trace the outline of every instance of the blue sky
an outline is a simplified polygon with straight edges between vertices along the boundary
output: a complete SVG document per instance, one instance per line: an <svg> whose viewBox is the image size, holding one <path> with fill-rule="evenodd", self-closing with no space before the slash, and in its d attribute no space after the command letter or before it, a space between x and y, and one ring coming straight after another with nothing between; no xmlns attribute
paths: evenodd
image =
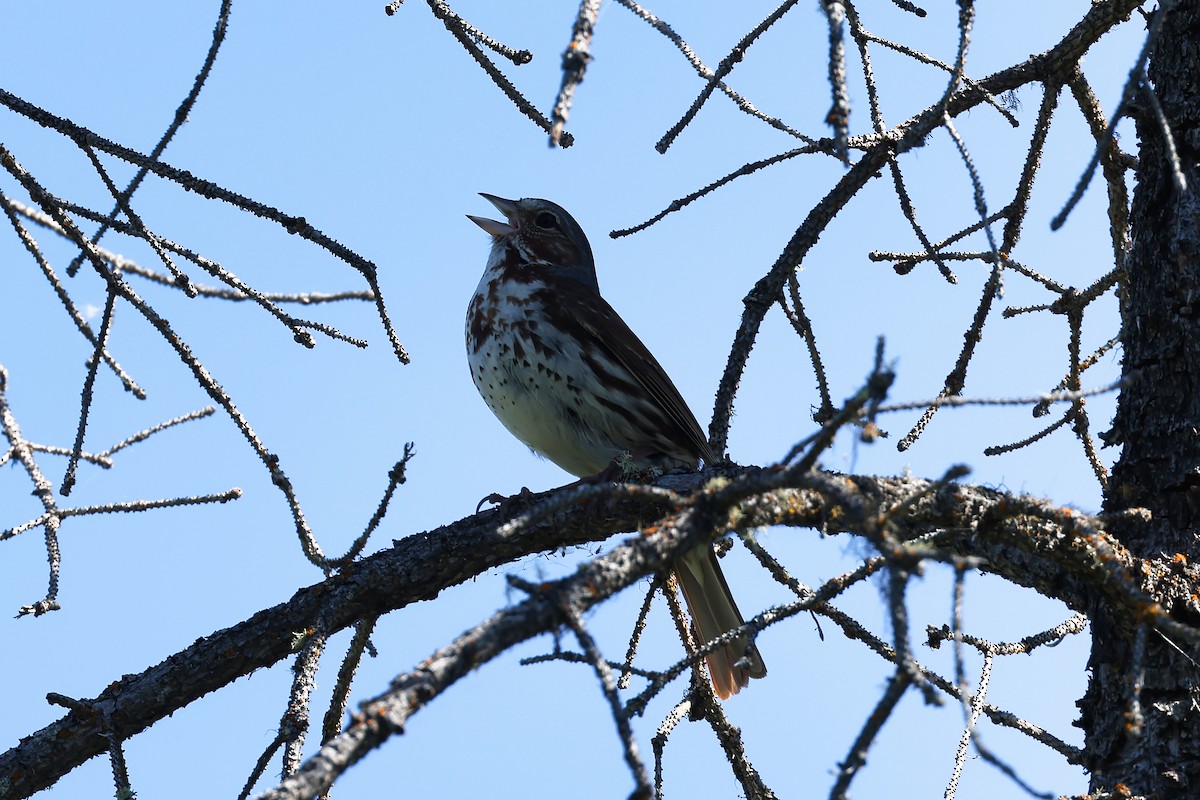
<svg viewBox="0 0 1200 800"><path fill-rule="evenodd" d="M484 494L555 487L571 478L512 439L475 394L461 343L464 310L487 257L488 237L462 215L492 212L476 192L552 198L588 230L604 294L656 354L705 426L745 295L844 167L824 156L809 156L740 180L633 238L607 237L743 164L796 146L716 96L664 156L652 146L691 103L702 84L668 42L615 3L603 6L591 64L570 121L575 147L552 151L419 1L387 18L380 4L234 4L228 38L199 102L163 160L308 221L377 265L388 307L413 364L398 364L369 305L345 303L296 310L371 342L366 351L324 339L310 352L258 309L134 284L166 314L280 458L327 553L344 550L368 519L406 440L418 453L374 547L470 514ZM45 692L86 697L322 577L301 555L283 500L226 417L218 415L131 447L108 472L85 467L67 506L244 489L244 498L228 505L69 520L63 528L62 610L41 619L0 619L5 649L0 749L61 716ZM565 665L517 666L517 659L552 647L548 639L528 644L463 681L342 781L335 795L623 796L632 786L591 671ZM3 88L143 153L152 149L204 58L218 3L17 4L5 12L10 36L0 55ZM898 372L894 400L932 398L952 365L987 273L979 264L961 264L953 287L926 264L904 278L866 257L870 249L913 250L917 245L886 178L869 186L824 234L799 276L837 402L859 388L881 334ZM759 639L772 674L727 704L755 765L780 796L822 795L892 669L826 624L824 640L801 618ZM918 412L884 419L892 439L867 447L844 436L824 461L831 470L938 477L951 463L969 463L973 481L1096 510L1100 490L1069 431L1005 457L984 457L983 448L1024 438L1041 427L1025 408L944 410L909 452L894 449ZM142 797L233 797L278 725L291 675L283 663L195 703L126 745L133 786ZM74 437L87 347L11 234L0 234L0 362L9 372L8 402L29 439L68 447ZM272 225L152 179L135 196L135 208L152 229L209 257L266 291L339 291L363 286L352 269ZM1061 282L1083 287L1111 265L1101 188L1094 185L1063 231L1048 230L1092 152L1077 111L1064 98L1016 257ZM771 463L812 430L815 383L802 346L776 308L769 317L740 390L728 451L739 463ZM363 664L354 698L362 699L510 599L502 576L560 577L587 552L534 556L384 619L374 639L380 656ZM756 44L730 81L762 109L811 135L826 135L825 22L816 4L798 8ZM151 394L138 402L102 371L86 445L95 450L209 402L162 341L128 307L119 309L111 350ZM929 796L945 789L963 717L956 707L928 708L910 694L875 748L854 794ZM965 393L980 398L1048 392L1066 371L1066 323L1046 314L990 320ZM1087 642L1079 636L1054 649L997 664L989 699L1079 745L1073 702L1083 690ZM497 39L535 52L532 64L504 70L539 108L551 107L576 4L462 2L453 8ZM985 4L967 69L976 78L1050 46L1089 6L1088 2ZM942 132L902 162L919 218L936 240L974 220L969 179ZM72 144L5 110L0 139L53 193L107 209L105 189ZM1041 97L1024 90L1015 131L984 106L957 120L996 210L1011 193ZM1069 616L1061 606L974 574L967 580L967 630L998 642L1043 630ZM712 67L774 4L674 3L653 6ZM668 746L666 792L673 796L738 796L708 729L683 724ZM804 530L767 530L761 539L810 586L851 568L863 545ZM953 60L957 5L932 3L923 22L882 1L860 8L873 32ZM875 59L887 122L895 124L940 97L944 75L880 51ZM1040 790L1074 794L1087 786L1080 772L1019 735L985 725L984 739ZM0 543L0 612L36 600L45 589L45 550L36 530ZM1090 53L1084 68L1109 112L1141 39L1136 22ZM739 548L723 563L744 612L786 599ZM950 606L949 574L935 566L913 588L914 624L946 622ZM632 590L589 619L604 646L619 657L641 596ZM0 529L18 525L38 513L22 471L0 472ZM110 792L107 762L95 758L46 794L67 799ZM1023 796L987 764L969 761L960 796ZM842 606L886 637L877 586L860 586ZM645 657L673 660L677 646L664 612L649 627ZM1115 301L1101 304L1084 337L1087 352L1116 333ZM677 685L635 725L647 759L652 732L685 688ZM1047 302L1031 282L1010 274L1003 306ZM103 306L101 284L85 270L69 286L80 306ZM103 244L151 267L156 262L146 246L111 234ZM313 716L322 714L345 635L332 643ZM869 129L865 90L852 83L852 133ZM60 271L74 254L47 232L34 232ZM1107 357L1085 383L1099 387L1117 375L1117 355ZM1105 429L1113 400L1090 400L1094 430ZM917 656L948 676L948 654L919 647ZM66 462L43 455L41 463L57 486ZM133 171L104 157L120 185Z"/></svg>

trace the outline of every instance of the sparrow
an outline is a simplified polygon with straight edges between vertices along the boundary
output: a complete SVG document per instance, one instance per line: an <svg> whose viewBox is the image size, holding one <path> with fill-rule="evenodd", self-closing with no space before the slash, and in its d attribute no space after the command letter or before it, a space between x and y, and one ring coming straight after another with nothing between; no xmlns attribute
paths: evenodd
<svg viewBox="0 0 1200 800"><path fill-rule="evenodd" d="M559 205L544 199L511 200L481 193L503 215L503 221L466 215L493 238L486 268L468 307L465 332L468 361L474 383L492 412L518 440L571 474L586 480L610 480L650 470L693 469L718 462L695 418L661 365L600 293L590 244L578 223ZM709 642L744 623L711 545L707 543L683 554L672 570L688 606L699 642ZM757 647L742 635L706 656L714 691L725 700L754 678L765 677L766 668Z"/></svg>

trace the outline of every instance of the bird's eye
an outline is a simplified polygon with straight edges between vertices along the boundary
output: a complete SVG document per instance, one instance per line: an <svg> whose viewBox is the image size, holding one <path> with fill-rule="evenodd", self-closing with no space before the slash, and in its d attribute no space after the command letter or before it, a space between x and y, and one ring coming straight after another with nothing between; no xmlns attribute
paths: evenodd
<svg viewBox="0 0 1200 800"><path fill-rule="evenodd" d="M538 214L535 219L535 223L540 229L550 230L558 227L558 220L552 213L544 211Z"/></svg>

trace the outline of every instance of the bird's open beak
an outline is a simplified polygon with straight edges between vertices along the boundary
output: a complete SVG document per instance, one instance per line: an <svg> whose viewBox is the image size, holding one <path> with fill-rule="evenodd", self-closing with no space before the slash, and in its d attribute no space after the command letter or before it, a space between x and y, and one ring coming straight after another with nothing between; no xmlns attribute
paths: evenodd
<svg viewBox="0 0 1200 800"><path fill-rule="evenodd" d="M465 215L493 237L501 237L511 235L515 230L515 222L517 214L517 202L485 193L479 193L505 216L506 221L502 222L472 215Z"/></svg>

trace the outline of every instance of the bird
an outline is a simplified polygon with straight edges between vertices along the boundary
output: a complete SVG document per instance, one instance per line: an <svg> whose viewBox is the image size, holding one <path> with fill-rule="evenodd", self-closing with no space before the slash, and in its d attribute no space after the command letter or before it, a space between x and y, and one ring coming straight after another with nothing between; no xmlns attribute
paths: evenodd
<svg viewBox="0 0 1200 800"><path fill-rule="evenodd" d="M502 221L467 214L468 218L491 236L491 248L484 273L468 306L465 334L471 378L490 409L510 433L532 450L582 480L615 480L627 474L683 468L693 469L718 461L688 406L658 361L600 293L591 247L582 228L562 207L548 200L532 198L512 200L480 192L504 216ZM685 552L672 568L702 644L745 624L710 543ZM756 645L742 635L705 657L715 693L724 700L767 672Z"/></svg>

